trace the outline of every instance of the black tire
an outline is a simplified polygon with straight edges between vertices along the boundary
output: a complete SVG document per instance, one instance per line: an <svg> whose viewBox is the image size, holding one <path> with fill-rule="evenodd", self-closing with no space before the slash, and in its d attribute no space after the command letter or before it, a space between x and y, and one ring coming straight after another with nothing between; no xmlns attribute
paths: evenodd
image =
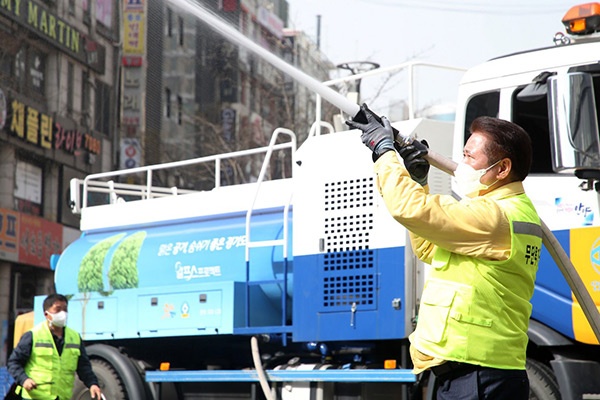
<svg viewBox="0 0 600 400"><path fill-rule="evenodd" d="M92 368L98 379L100 387L106 399L115 400L127 400L124 384L112 366L105 361L97 359L91 359ZM88 388L77 378L74 387L73 395L71 400L90 400L91 398Z"/></svg>
<svg viewBox="0 0 600 400"><path fill-rule="evenodd" d="M530 385L529 398L531 400L560 400L561 398L559 388L554 374L551 368L541 362L531 359L527 359L526 364L526 369L528 376Z"/></svg>

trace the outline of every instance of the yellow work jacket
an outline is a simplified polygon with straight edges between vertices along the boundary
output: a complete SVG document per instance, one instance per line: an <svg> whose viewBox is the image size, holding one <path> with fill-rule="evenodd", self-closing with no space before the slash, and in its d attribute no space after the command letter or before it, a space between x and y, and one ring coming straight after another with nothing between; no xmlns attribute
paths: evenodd
<svg viewBox="0 0 600 400"><path fill-rule="evenodd" d="M531 313L531 300L542 243L540 220L529 198L524 194L496 200L510 222L511 250L508 260L492 261L451 252L440 247L436 248L432 264L433 268L423 291L416 330L410 336L411 343L420 352L439 359L450 360L503 369L525 369L528 321Z"/></svg>
<svg viewBox="0 0 600 400"><path fill-rule="evenodd" d="M30 391L23 389L21 394L24 399L47 400L55 400L57 396L61 400L67 400L71 398L74 384L75 375L80 354L81 339L77 332L67 327L64 328L64 346L60 357L46 320L45 321L32 328L32 348L31 355L24 369L27 375L36 382L37 388Z"/></svg>

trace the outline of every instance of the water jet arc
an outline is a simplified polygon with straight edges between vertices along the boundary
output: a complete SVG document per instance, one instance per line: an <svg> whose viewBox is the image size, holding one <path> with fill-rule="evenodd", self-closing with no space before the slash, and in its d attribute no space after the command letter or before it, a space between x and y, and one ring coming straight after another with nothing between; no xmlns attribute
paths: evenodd
<svg viewBox="0 0 600 400"><path fill-rule="evenodd" d="M311 90L317 93L332 104L338 107L347 114L354 117L360 111L360 107L339 93L324 85L319 81L296 68L246 37L236 29L200 5L191 1L185 0L170 0L171 3L196 16L205 22L213 29L234 43L239 45L251 51L280 70Z"/></svg>

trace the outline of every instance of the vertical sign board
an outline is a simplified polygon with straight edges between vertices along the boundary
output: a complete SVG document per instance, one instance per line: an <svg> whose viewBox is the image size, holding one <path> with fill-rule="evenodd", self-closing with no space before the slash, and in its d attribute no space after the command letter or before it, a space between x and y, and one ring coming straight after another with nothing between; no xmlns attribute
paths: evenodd
<svg viewBox="0 0 600 400"><path fill-rule="evenodd" d="M0 259L14 262L18 261L18 226L19 214L18 212L4 209L0 209Z"/></svg>
<svg viewBox="0 0 600 400"><path fill-rule="evenodd" d="M120 169L128 169L135 168L141 166L141 145L138 139L134 138L125 138L121 139L120 148Z"/></svg>
<svg viewBox="0 0 600 400"><path fill-rule="evenodd" d="M121 145L121 168L131 168L141 165L140 139L143 135L144 117L144 110L145 76L143 63L145 51L146 28L145 0L124 0L123 5L123 28L124 37L123 41L122 74L122 123L123 127Z"/></svg>

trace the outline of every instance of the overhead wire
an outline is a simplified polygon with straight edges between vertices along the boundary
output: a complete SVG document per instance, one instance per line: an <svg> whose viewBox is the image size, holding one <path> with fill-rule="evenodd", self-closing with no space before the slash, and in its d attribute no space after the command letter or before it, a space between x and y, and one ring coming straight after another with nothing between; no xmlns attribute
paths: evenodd
<svg viewBox="0 0 600 400"><path fill-rule="evenodd" d="M535 3L529 3L525 4L519 0L513 3L485 1L486 0L470 1L455 3L451 3L447 1L425 0L355 0L358 2L379 6L405 8L428 9L432 9L438 11L467 13L482 14L498 14L511 15L534 14L547 14L559 12L564 12L570 7L565 1L561 1L549 4L548 0Z"/></svg>

